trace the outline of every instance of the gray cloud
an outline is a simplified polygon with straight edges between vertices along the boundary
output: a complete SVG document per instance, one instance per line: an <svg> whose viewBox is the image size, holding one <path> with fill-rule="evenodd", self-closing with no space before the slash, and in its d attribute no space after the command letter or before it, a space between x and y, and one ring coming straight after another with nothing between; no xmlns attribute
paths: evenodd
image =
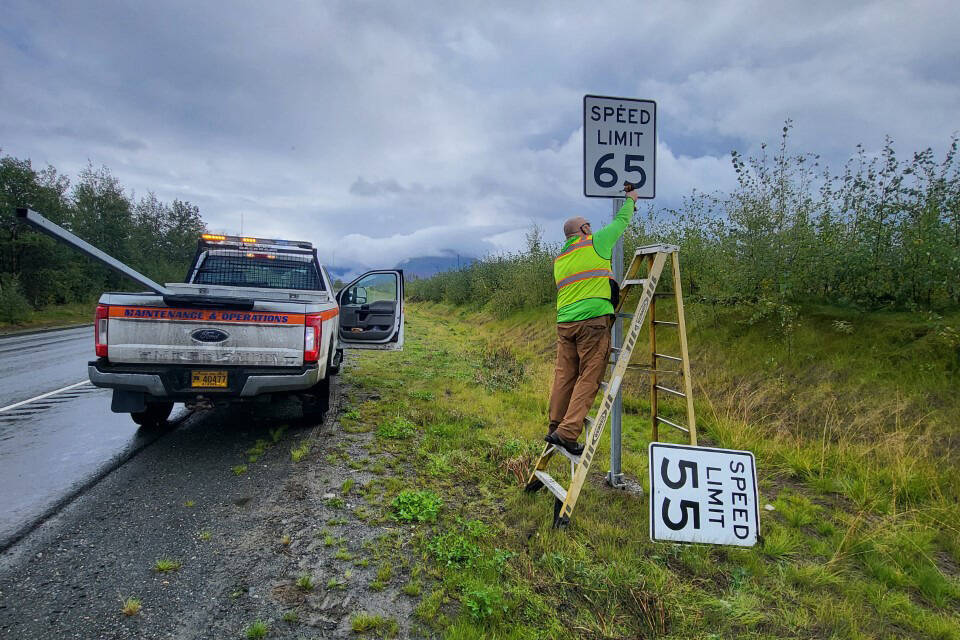
<svg viewBox="0 0 960 640"><path fill-rule="evenodd" d="M475 255L517 247L531 222L543 225L549 239L558 239L560 222L574 212L597 218L609 215L609 203L582 198L580 112L583 93L648 97L659 101L658 203L673 204L693 187L706 192L734 185L727 155L732 147L747 152L776 137L784 118L794 118L793 144L838 166L860 141L875 150L889 133L905 153L929 145L940 149L958 124L960 47L954 33L960 12L953 2L871 3L648 2L603 4L602 8L572 2L464 5L436 2L410 6L339 1L275 6L257 2L205 3L7 2L0 41L0 148L74 174L89 161L110 167L125 186L197 203L213 229L238 232L242 215L246 232L311 239L340 263L372 267L443 249Z"/></svg>

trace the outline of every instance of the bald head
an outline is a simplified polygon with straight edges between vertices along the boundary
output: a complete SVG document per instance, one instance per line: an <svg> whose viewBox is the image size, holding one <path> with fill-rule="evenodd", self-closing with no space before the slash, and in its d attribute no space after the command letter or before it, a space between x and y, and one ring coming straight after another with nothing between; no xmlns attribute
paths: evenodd
<svg viewBox="0 0 960 640"><path fill-rule="evenodd" d="M579 217L572 217L565 222L563 228L565 237L569 237L573 235L577 235L581 233L581 228L589 223L585 218L577 216Z"/></svg>

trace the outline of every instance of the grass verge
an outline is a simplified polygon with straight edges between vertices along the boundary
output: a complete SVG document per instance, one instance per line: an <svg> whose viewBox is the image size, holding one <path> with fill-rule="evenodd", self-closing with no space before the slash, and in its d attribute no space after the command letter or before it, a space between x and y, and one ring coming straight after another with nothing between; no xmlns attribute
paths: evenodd
<svg viewBox="0 0 960 640"><path fill-rule="evenodd" d="M688 318L701 443L753 451L757 456L762 503L775 507L760 513L764 543L752 549L655 544L648 541L647 500L606 489L602 481L608 461L608 436L604 438L568 531L550 529L551 501L546 493L525 494L520 486L541 446L552 370L554 330L549 308L528 310L500 319L446 305L410 304L405 351L365 353L347 373L353 383L381 395L350 415L351 428L376 428L373 450L407 472L402 481L382 475L386 508L394 495L435 495L443 506L434 517L401 519L428 565L408 594L421 598L415 613L419 623L454 638L599 637L881 637L960 638L960 475L951 454L960 441L959 359L942 344L933 320L914 314L861 314L830 309L812 310L786 339L775 325L743 318L730 310L689 306ZM646 487L646 446L650 438L646 381L638 377L625 381L624 471Z"/></svg>

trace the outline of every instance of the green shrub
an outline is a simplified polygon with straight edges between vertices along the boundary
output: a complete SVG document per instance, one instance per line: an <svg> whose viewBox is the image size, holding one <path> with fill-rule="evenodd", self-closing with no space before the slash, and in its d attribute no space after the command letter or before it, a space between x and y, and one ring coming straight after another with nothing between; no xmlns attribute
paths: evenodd
<svg viewBox="0 0 960 640"><path fill-rule="evenodd" d="M420 491L403 490L395 497L391 504L393 511L392 517L396 520L403 522L432 522L436 520L442 504L441 498L431 491L426 490Z"/></svg>
<svg viewBox="0 0 960 640"><path fill-rule="evenodd" d="M635 215L624 237L624 253L628 262L636 247L657 242L679 244L683 258L683 289L688 299L713 303L756 305L758 320L765 316L778 321L784 334L793 331L796 306L818 302L851 304L871 308L952 307L960 303L960 139L954 134L942 159L937 160L929 148L912 155L912 161L899 161L889 138L879 154L872 156L861 146L839 174L818 167L818 155L790 151L787 141L792 122L786 121L777 150L771 154L763 144L760 156L746 157L732 151L731 162L739 184L731 193L692 193L677 208L650 208ZM560 247L543 242L541 229L535 227L528 233L526 251L488 257L457 270L409 283L411 299L481 307L501 317L519 309L535 307L555 301L552 262ZM837 326L836 331L846 333L853 327Z"/></svg>
<svg viewBox="0 0 960 640"><path fill-rule="evenodd" d="M472 566L481 556L481 550L475 543L462 533L454 531L448 531L432 538L428 544L428 548L440 564L463 568Z"/></svg>
<svg viewBox="0 0 960 640"><path fill-rule="evenodd" d="M19 324L29 319L32 309L20 286L19 278L14 274L0 274L0 322L11 324Z"/></svg>
<svg viewBox="0 0 960 640"><path fill-rule="evenodd" d="M464 591L463 602L469 612L471 617L475 622L482 623L487 623L494 614L497 609L503 610L501 598L496 588L484 587L469 588Z"/></svg>
<svg viewBox="0 0 960 640"><path fill-rule="evenodd" d="M414 424L405 418L397 415L396 417L379 425L376 432L378 436L385 438L396 439L407 439L413 436L416 428Z"/></svg>

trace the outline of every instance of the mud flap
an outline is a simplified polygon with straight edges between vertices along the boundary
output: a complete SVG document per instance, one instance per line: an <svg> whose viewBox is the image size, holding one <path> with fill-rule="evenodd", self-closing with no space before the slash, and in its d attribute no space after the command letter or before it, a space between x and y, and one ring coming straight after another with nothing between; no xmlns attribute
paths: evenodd
<svg viewBox="0 0 960 640"><path fill-rule="evenodd" d="M144 412L146 408L145 393L116 389L113 392L111 408L112 412L117 413L137 413Z"/></svg>

